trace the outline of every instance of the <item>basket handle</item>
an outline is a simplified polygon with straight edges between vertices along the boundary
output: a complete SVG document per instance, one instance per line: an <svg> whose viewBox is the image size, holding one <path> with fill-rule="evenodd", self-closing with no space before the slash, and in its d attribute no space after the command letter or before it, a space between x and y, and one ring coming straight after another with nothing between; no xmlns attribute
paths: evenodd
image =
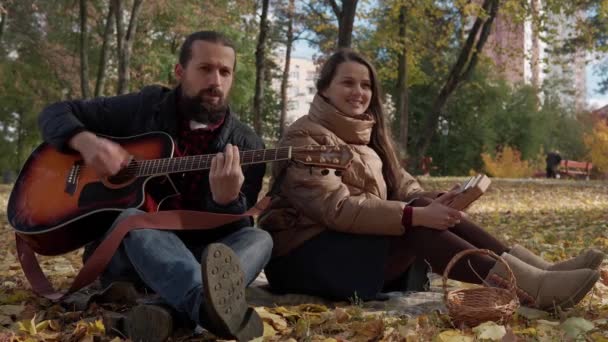
<svg viewBox="0 0 608 342"><path fill-rule="evenodd" d="M510 267L503 258L499 256L493 252L487 249L467 249L455 254L446 267L443 273L443 287L445 300L447 301L448 299L447 282L449 273L455 264L463 257L470 254L483 254L491 257L502 263L506 268L510 277L507 289L511 292L516 296L516 280L514 275Z"/></svg>

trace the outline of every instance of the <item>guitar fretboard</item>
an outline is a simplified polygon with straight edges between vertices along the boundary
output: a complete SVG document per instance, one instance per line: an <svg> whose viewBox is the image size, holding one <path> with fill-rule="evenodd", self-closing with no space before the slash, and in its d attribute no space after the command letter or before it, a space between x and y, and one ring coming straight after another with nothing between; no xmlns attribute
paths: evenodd
<svg viewBox="0 0 608 342"><path fill-rule="evenodd" d="M129 167L137 177L163 174L184 172L209 169L211 166L211 160L217 154L208 154L204 155L199 155L171 158L144 160L139 160L132 163ZM240 161L241 165L262 163L274 161L287 160L291 158L291 147L280 147L282 148L260 150L244 151L240 152Z"/></svg>

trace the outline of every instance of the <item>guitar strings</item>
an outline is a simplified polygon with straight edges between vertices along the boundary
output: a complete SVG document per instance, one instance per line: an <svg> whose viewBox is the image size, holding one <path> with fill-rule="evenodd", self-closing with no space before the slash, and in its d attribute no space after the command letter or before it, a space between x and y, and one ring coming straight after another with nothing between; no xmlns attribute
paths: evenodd
<svg viewBox="0 0 608 342"><path fill-rule="evenodd" d="M203 154L205 155L187 156L169 158L138 160L133 161L125 168L120 171L122 173L127 172L139 176L180 172L181 170L173 170L176 165L183 166L182 164L187 165L187 168L193 168L195 163L199 165L194 169L210 169L211 159L217 155L213 154ZM304 146L302 147L283 147L272 149L251 150L239 152L240 158L243 165L255 163L254 158L261 153L263 160L259 162L271 161L274 159L265 160L267 152L275 154L274 160L288 159L290 148L292 153L307 152L311 152L310 147ZM140 172L148 168L152 171L159 171L166 168L165 172ZM87 165L81 165L80 168L85 169ZM248 157L252 161L245 161ZM182 171L195 171L193 170L184 170Z"/></svg>
<svg viewBox="0 0 608 342"><path fill-rule="evenodd" d="M161 168L167 168L180 164L184 164L193 166L196 162L199 166L204 164L203 169L210 168L211 160L217 154L204 154L206 155L188 156L169 158L138 160L133 161L125 168L120 170L123 172L131 172L136 173L143 168L152 168L156 169ZM289 155L289 147L280 147L282 148L271 149L251 150L239 152L240 157L242 164L249 164L254 163L254 159L256 155L261 153L263 158L265 159L268 151L275 154L275 159L286 159ZM303 148L292 148L292 151L297 152ZM80 170L87 168L87 165L81 165ZM244 161L250 157L252 161ZM267 160L260 160L261 162Z"/></svg>

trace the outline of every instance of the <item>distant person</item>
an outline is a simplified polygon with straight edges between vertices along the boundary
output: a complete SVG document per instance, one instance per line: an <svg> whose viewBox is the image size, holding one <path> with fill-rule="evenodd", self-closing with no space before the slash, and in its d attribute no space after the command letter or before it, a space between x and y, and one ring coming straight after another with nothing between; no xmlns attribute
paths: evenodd
<svg viewBox="0 0 608 342"><path fill-rule="evenodd" d="M557 176L557 171L562 159L562 158L558 150L554 151L547 154L546 161L546 177L549 178L556 178Z"/></svg>

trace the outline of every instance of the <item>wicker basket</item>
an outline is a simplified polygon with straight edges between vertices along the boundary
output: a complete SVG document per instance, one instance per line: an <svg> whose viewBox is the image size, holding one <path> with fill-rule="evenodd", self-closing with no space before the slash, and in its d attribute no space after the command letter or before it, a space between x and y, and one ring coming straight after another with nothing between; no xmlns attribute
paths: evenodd
<svg viewBox="0 0 608 342"><path fill-rule="evenodd" d="M487 249L469 249L461 252L455 255L449 263L446 268L443 275L443 285L445 296L445 302L450 316L455 326L460 326L465 325L470 327L474 327L486 321L492 321L500 323L504 323L509 320L512 315L519 306L519 302L516 292L516 280L510 267L503 259ZM468 289L462 289L451 291L447 291L447 281L449 273L453 266L463 257L470 254L482 254L487 255L504 264L510 276L507 289L492 287L484 287Z"/></svg>

